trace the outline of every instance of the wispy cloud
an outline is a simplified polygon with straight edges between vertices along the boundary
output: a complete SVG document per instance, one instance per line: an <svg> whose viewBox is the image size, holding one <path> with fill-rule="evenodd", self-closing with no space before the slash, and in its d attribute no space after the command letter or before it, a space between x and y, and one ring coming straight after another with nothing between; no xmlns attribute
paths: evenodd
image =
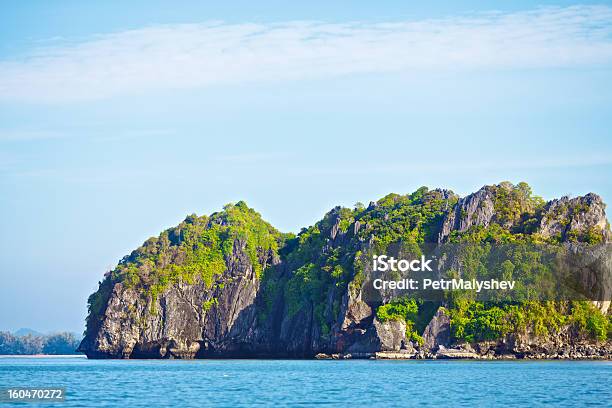
<svg viewBox="0 0 612 408"><path fill-rule="evenodd" d="M612 62L612 8L605 6L576 6L564 8L547 8L515 13L489 13L443 19L386 23L344 23L294 22L271 24L235 24L213 23L159 26L102 35L80 41L40 47L26 55L0 61L0 100L46 102L89 100L154 90L206 87L210 85L323 78L350 74L397 72L415 76L426 70L465 69L502 69L588 66L609 66Z"/></svg>

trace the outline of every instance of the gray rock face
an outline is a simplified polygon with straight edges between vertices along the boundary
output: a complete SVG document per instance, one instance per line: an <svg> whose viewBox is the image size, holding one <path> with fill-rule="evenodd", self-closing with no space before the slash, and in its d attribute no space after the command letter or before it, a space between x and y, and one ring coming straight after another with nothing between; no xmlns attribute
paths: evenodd
<svg viewBox="0 0 612 408"><path fill-rule="evenodd" d="M236 242L233 255L228 262L228 269L211 289L202 283L171 285L155 299L143 298L132 289L127 289L120 283L115 284L97 330L87 334L79 349L91 357L150 358L189 358L208 355L238 355L245 350L249 351L257 334L255 330L256 315L253 305L260 285L244 249L244 243Z"/></svg>
<svg viewBox="0 0 612 408"><path fill-rule="evenodd" d="M367 354L375 353L380 351L387 352L399 352L406 344L406 339L405 335L406 327L406 322L399 320L393 320L382 322L374 317L373 323L365 330L361 331L359 336L356 336L353 342L346 350L348 353Z"/></svg>
<svg viewBox="0 0 612 408"><path fill-rule="evenodd" d="M447 347L450 345L451 339L450 318L441 307L439 308L425 329L423 335L424 342L423 347L426 349L434 350L440 347Z"/></svg>
<svg viewBox="0 0 612 408"><path fill-rule="evenodd" d="M548 202L545 206L539 225L539 232L545 237L558 237L564 241L573 236L580 236L594 229L600 233L604 234L604 242L609 242L611 238L605 213L605 205L601 197L593 193L590 193L582 197L571 198L565 197Z"/></svg>
<svg viewBox="0 0 612 408"><path fill-rule="evenodd" d="M609 242L612 238L605 212L606 206L601 197L594 193L590 193L582 197L554 199L545 204L541 212L536 214L538 220L537 231L542 237L547 238L555 237L562 241L567 241L573 238L583 238L590 232L603 234L603 242ZM485 186L476 192L458 200L457 204L445 217L438 238L438 242L444 242L453 231L464 232L475 226L488 227L493 221L502 223L505 228L513 227L510 221L501 222L496 215L495 204L498 191L508 187L503 183L497 186Z"/></svg>
<svg viewBox="0 0 612 408"><path fill-rule="evenodd" d="M444 220L438 241L442 242L449 236L452 231L464 232L473 226L488 226L494 215L494 197L490 186L485 186L477 192L460 199L459 200L453 210L450 211Z"/></svg>
<svg viewBox="0 0 612 408"><path fill-rule="evenodd" d="M236 238L230 255L226 257L226 270L214 279L212 286L200 281L171 284L153 298L121 283L110 283L102 310L91 324L79 349L91 358L176 358L233 357L313 357L318 354L328 356L352 353L353 356L370 356L380 352L405 355L410 345L406 338L406 323L400 320L381 322L375 316L377 307L391 298L388 293L368 297L358 285L341 288L334 286L322 289L323 305L303 305L300 310L289 312L286 300L281 293L272 299L263 299L262 283L256 274L244 242ZM598 195L589 195L572 199L564 198L548 202L537 216L537 231L544 237L560 236L564 240L575 234L584 234L595 228L602 229L606 243L611 239L605 213L605 205ZM461 199L445 213L431 240L444 242L453 231L463 232L474 226L487 226L495 221L495 188L484 187L477 192ZM419 352L422 357L438 349L446 349L451 345L450 317L440 308L423 331L424 344ZM330 251L347 243L350 238L369 230L369 224L357 221L343 231L340 227L339 209L333 209L329 219L329 229L320 232L326 239L323 251ZM273 253L259 253L261 264L276 266L281 281L286 281L294 273ZM506 338L503 344L495 344L491 350L483 346L482 355L502 349L520 354L525 347L534 350L535 344L523 341L510 344ZM372 235L359 238L359 249L366 253L373 241ZM446 352L448 358L466 357L473 350ZM316 316L322 313L328 318L328 327L323 329ZM442 199L453 195L445 190L436 190ZM372 270L365 270L365 279L371 279ZM369 209L381 208L375 203L370 203ZM270 306L266 313L262 313L264 303ZM610 304L605 302L598 307L607 309Z"/></svg>
<svg viewBox="0 0 612 408"><path fill-rule="evenodd" d="M474 344L473 348L465 343L458 347L476 353L480 358L499 359L517 358L525 359L612 359L612 341L593 343L581 338L566 328L558 333L542 337L532 333L510 334L497 341L486 341Z"/></svg>
<svg viewBox="0 0 612 408"><path fill-rule="evenodd" d="M118 283L114 285L96 330L89 330L79 349L91 358L156 358L273 357L311 357L319 353L351 352L356 353L374 353L378 351L398 351L405 343L405 323L401 321L380 322L375 319L372 307L361 300L360 290L347 291L344 295L337 322L332 327L331 336L322 336L320 325L316 323L314 307L306 308L290 316L282 299L275 299L273 313L263 320L258 310L260 282L255 275L243 243L236 242L232 256L227 262L228 268L211 288L202 283L171 285L155 299L140 296L137 292ZM333 303L333 293L329 292L329 308ZM278 259L269 259L270 263L278 264Z"/></svg>
<svg viewBox="0 0 612 408"><path fill-rule="evenodd" d="M378 350L381 351L399 351L406 342L405 332L406 330L406 322L399 320L394 320L382 322L375 318L374 323L374 327L376 332L376 336L379 340L380 344Z"/></svg>

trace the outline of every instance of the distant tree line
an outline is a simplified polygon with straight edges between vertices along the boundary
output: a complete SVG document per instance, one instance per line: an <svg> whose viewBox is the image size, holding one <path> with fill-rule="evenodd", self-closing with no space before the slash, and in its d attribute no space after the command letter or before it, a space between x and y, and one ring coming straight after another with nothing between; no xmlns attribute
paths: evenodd
<svg viewBox="0 0 612 408"><path fill-rule="evenodd" d="M17 336L7 332L0 331L0 355L22 355L45 354L53 355L74 354L78 354L76 351L80 341L71 333L65 332L49 335L35 335L29 334L22 336Z"/></svg>

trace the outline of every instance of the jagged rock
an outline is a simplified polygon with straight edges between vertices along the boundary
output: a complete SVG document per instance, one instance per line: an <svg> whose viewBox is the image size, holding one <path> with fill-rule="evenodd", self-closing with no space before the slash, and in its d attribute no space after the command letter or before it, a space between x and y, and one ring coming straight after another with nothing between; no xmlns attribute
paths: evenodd
<svg viewBox="0 0 612 408"><path fill-rule="evenodd" d="M423 337L424 341L423 348L435 350L440 346L447 347L449 346L451 340L450 325L450 317L448 316L443 308L439 308L424 330Z"/></svg>
<svg viewBox="0 0 612 408"><path fill-rule="evenodd" d="M361 300L359 296L355 297L350 293L346 293L343 299L346 305L342 312L344 316L342 327L345 330L351 327L358 326L363 322L371 318L373 313L372 308L366 303Z"/></svg>
<svg viewBox="0 0 612 408"><path fill-rule="evenodd" d="M460 199L455 206L453 210L448 213L444 220L438 239L439 242L442 242L448 237L452 231L464 232L473 226L488 226L494 215L494 196L490 186L485 186L477 192Z"/></svg>
<svg viewBox="0 0 612 408"><path fill-rule="evenodd" d="M331 229L330 233L330 237L333 241L335 239L338 234L339 230L340 219L338 216L335 220L335 222Z"/></svg>
<svg viewBox="0 0 612 408"><path fill-rule="evenodd" d="M382 322L375 318L374 323L374 327L380 343L379 346L379 350L384 351L399 351L406 342L405 331L406 333L406 323L401 320L393 320Z"/></svg>
<svg viewBox="0 0 612 408"><path fill-rule="evenodd" d="M374 318L373 322L364 329L349 330L349 334L345 335L346 341L339 344L343 345L350 344L347 348L347 352L352 353L373 353L379 351L399 351L406 343L405 333L406 327L405 321L397 320L393 320L384 322L380 322L378 319Z"/></svg>
<svg viewBox="0 0 612 408"><path fill-rule="evenodd" d="M256 315L252 306L258 290L258 284L248 258L244 252L244 244L237 241L232 255L228 261L228 269L222 279L223 290L218 288L212 291L202 283L172 285L153 301L149 299L145 301L132 289L125 289L121 283L115 284L97 332L88 333L80 347L88 356L95 357L150 358L192 358L196 356L239 353L241 344L248 344L254 334L251 330L256 319ZM214 299L213 306L207 311L203 310L202 305Z"/></svg>
<svg viewBox="0 0 612 408"><path fill-rule="evenodd" d="M376 317L377 307L391 299L396 293L378 292L371 296L356 278L343 286L334 282L327 287L314 287L321 303L305 302L291 305L284 292L265 292L261 274L275 273L274 285L284 285L296 275L296 267L279 255L281 251L249 247L241 233L223 243L223 268L209 283L201 278L173 281L154 292L145 292L142 287L150 288L153 266L145 263L138 270L141 286L131 285L109 273L99 287L96 309L89 315L86 335L78 349L91 358L313 357L320 358L478 358L500 358L510 355L526 358L597 358L611 355L610 344L598 345L590 348L577 344L571 332L557 339L507 338L470 347L451 349L450 320L442 308L437 311L423 333L424 345L416 350L406 338L406 323L401 320L380 321ZM545 237L559 236L564 239L587 232L594 228L601 228L603 241L608 243L611 237L601 198L593 193L583 197L550 201L534 216L538 233ZM474 226L487 226L500 220L495 209L497 193L508 186L485 186L477 192L459 200L449 190L434 190L428 193L433 201L444 201L445 206L431 231L431 241L444 242L453 231L463 232ZM394 223L385 205L372 202L365 211L373 211L377 219L354 220L344 233L341 229L340 207L331 210L319 225L322 244L317 250L325 254L338 252L346 245L352 245L353 255L358 251L368 254L377 243L373 231L380 222ZM175 228L153 245L140 248L127 258L130 262L152 252L158 263L154 267L165 268L184 263L186 255L176 248L186 239L180 228ZM231 226L231 218L213 216L205 220L207 228L212 225ZM362 283L375 277L366 265L360 278ZM605 311L611 302L603 301L597 306ZM343 265L351 264L355 260L348 256ZM211 245L205 238L196 245ZM296 240L288 240L287 246L296 245Z"/></svg>
<svg viewBox="0 0 612 408"><path fill-rule="evenodd" d="M599 232L603 234L603 241L608 242L611 238L609 226L605 214L605 205L599 195L590 193L584 196L572 198L566 197L559 199L555 199L547 203L543 210L539 226L539 231L542 236L547 237L558 237L562 240L565 240L572 236L580 236L588 232L591 228L596 228Z"/></svg>

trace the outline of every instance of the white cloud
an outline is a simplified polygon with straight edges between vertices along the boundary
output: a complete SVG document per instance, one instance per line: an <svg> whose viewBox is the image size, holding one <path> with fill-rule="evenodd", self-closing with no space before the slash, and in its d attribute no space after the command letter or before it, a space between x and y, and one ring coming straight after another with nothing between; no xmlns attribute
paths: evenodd
<svg viewBox="0 0 612 408"><path fill-rule="evenodd" d="M612 8L604 6L576 6L565 8L547 8L515 13L489 13L443 19L386 23L340 23L294 22L271 24L234 24L212 23L158 26L97 36L86 40L39 48L27 55L0 61L0 100L46 102L90 100L154 90L196 88L219 84L323 78L351 74L397 72L415 76L426 70L467 69L510 69L591 66L609 66L612 62Z"/></svg>

